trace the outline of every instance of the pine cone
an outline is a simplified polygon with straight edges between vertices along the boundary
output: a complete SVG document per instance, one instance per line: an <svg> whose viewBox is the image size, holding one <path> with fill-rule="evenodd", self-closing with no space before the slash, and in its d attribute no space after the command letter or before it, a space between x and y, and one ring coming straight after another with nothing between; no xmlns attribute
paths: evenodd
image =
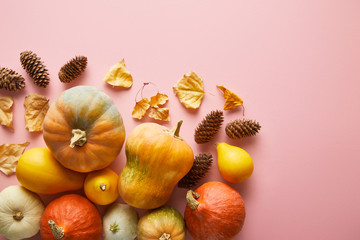
<svg viewBox="0 0 360 240"><path fill-rule="evenodd" d="M242 119L244 120L236 120L229 122L226 126L225 131L229 138L238 139L244 137L251 136L255 135L259 131L261 127L259 123L253 120L248 120Z"/></svg>
<svg viewBox="0 0 360 240"><path fill-rule="evenodd" d="M4 88L3 89L11 91L16 91L21 89L25 87L25 81L23 77L21 75L14 71L10 69L6 68L0 68L0 89Z"/></svg>
<svg viewBox="0 0 360 240"><path fill-rule="evenodd" d="M183 188L190 189L192 188L203 178L210 168L212 164L213 159L212 158L212 154L208 153L202 153L195 157L193 166L192 167L188 173L178 182L178 187Z"/></svg>
<svg viewBox="0 0 360 240"><path fill-rule="evenodd" d="M70 82L76 78L84 71L87 66L87 57L83 56L76 56L76 57L72 59L63 66L61 68L58 74L59 78L61 82L66 83Z"/></svg>
<svg viewBox="0 0 360 240"><path fill-rule="evenodd" d="M23 67L31 77L34 81L37 86L46 88L45 87L49 84L49 76L48 71L41 60L41 58L31 51L25 51L20 53L20 60Z"/></svg>
<svg viewBox="0 0 360 240"><path fill-rule="evenodd" d="M208 142L213 138L220 128L224 119L223 118L223 111L219 110L216 110L205 116L205 117L202 121L197 127L194 134L195 142L199 144Z"/></svg>

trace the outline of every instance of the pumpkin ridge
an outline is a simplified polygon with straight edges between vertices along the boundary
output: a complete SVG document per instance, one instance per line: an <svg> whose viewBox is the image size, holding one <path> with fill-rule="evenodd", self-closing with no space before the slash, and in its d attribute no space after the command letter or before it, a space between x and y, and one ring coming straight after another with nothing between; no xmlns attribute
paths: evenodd
<svg viewBox="0 0 360 240"><path fill-rule="evenodd" d="M65 121L70 128L73 128L73 124L71 123L70 119L68 119L66 115L69 113L65 111L61 111L60 105L59 107L58 104L58 100L54 106L56 108L55 111L56 112L61 114L62 115L62 119L65 120ZM52 106L50 106L50 108L48 112L50 112L51 109L52 111ZM60 97L62 98L61 100L62 102L63 96ZM49 115L48 113L47 115Z"/></svg>
<svg viewBox="0 0 360 240"><path fill-rule="evenodd" d="M97 118L92 121L92 123L87 123L90 125L88 125L89 127L87 128L91 129L95 124L110 108L114 106L113 103L113 102L110 98L105 95L101 93L99 93L96 98L93 98L91 102L91 104L89 104L88 111L93 107L92 105L97 102L95 99L102 98L103 101L105 97L106 100L108 100L112 103L110 104L108 104L104 105L104 106L101 113L97 114ZM105 107L106 105L106 109Z"/></svg>
<svg viewBox="0 0 360 240"><path fill-rule="evenodd" d="M116 111L117 109L115 106L115 105L106 104L109 105L102 113L98 115L98 117L94 120L92 124L90 124L90 127L93 127L99 119L111 109L113 108L116 108ZM111 102L113 103L112 100Z"/></svg>
<svg viewBox="0 0 360 240"><path fill-rule="evenodd" d="M86 129L81 129L85 127L83 126L78 126L80 125L79 120L79 115L82 115L81 111L84 105L86 106L86 108L85 112L91 111L89 110L93 108L94 103L98 103L97 102L100 97L101 96L97 95L94 97L90 99L92 100L88 103L87 104L75 104L75 107L73 108L73 112L76 117L72 129L79 129L84 130ZM86 118L87 122L85 125L88 125L87 129L91 129L93 126L95 122L102 114L101 115L99 114L95 115L98 117L94 120L90 120L88 116L88 114L86 114ZM88 131L85 132L88 133Z"/></svg>

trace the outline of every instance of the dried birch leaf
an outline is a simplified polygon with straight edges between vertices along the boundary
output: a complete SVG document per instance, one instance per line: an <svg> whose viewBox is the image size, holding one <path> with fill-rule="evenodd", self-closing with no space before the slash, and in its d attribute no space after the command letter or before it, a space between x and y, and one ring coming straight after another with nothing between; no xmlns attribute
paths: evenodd
<svg viewBox="0 0 360 240"><path fill-rule="evenodd" d="M224 109L224 110L228 110L236 108L238 106L242 106L243 104L243 100L238 96L237 95L226 88L222 86L216 86L223 92L225 100Z"/></svg>
<svg viewBox="0 0 360 240"><path fill-rule="evenodd" d="M16 170L17 163L18 161L25 149L29 144L29 142L26 142L22 144L4 144L0 145L0 171L2 171L5 175L9 175L13 174Z"/></svg>
<svg viewBox="0 0 360 240"><path fill-rule="evenodd" d="M133 80L132 76L128 70L125 65L124 58L123 60L115 64L111 67L107 73L104 78L104 81L113 86L118 86L126 88L130 88L132 86Z"/></svg>
<svg viewBox="0 0 360 240"><path fill-rule="evenodd" d="M148 98L144 98L138 102L137 101L133 110L132 115L133 118L142 119L145 115L147 110L149 109L150 105L150 100Z"/></svg>
<svg viewBox="0 0 360 240"><path fill-rule="evenodd" d="M12 129L13 129L13 125L12 127L13 121L13 114L11 108L13 104L13 98L10 96L6 96L4 97L0 97L0 124L8 127Z"/></svg>
<svg viewBox="0 0 360 240"><path fill-rule="evenodd" d="M25 98L24 104L25 108L25 128L30 132L38 131L42 131L43 129L43 121L46 114L49 108L49 101L45 96L38 94L28 94Z"/></svg>
<svg viewBox="0 0 360 240"><path fill-rule="evenodd" d="M203 82L199 76L194 72L189 72L191 73L186 74L183 78L179 80L175 86L173 86L173 89L175 93L179 99L181 103L183 103L186 108L190 108L195 109L199 108L200 105L202 101L204 95Z"/></svg>
<svg viewBox="0 0 360 240"><path fill-rule="evenodd" d="M150 100L150 106L153 107L160 105L162 105L166 103L168 99L168 96L165 94L157 93L156 95L151 97Z"/></svg>
<svg viewBox="0 0 360 240"><path fill-rule="evenodd" d="M151 107L148 116L154 119L166 121L170 121L169 110L169 108L160 108L157 106L153 106L155 107Z"/></svg>

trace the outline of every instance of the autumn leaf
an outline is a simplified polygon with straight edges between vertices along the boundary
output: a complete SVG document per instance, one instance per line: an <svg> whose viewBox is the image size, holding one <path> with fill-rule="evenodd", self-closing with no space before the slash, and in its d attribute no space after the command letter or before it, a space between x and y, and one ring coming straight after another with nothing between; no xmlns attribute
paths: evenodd
<svg viewBox="0 0 360 240"><path fill-rule="evenodd" d="M238 106L242 106L243 104L243 100L237 95L226 88L222 86L216 86L223 92L225 100L224 109L224 110L228 110L236 108Z"/></svg>
<svg viewBox="0 0 360 240"><path fill-rule="evenodd" d="M144 98L138 102L137 101L133 110L132 115L133 118L142 119L145 115L147 110L149 109L150 105L150 101L148 98Z"/></svg>
<svg viewBox="0 0 360 240"><path fill-rule="evenodd" d="M169 97L165 94L157 93L156 95L151 97L150 100L150 106L153 107L165 104L167 102L168 98Z"/></svg>
<svg viewBox="0 0 360 240"><path fill-rule="evenodd" d="M118 86L126 88L130 88L131 87L133 83L133 79L130 73L127 68L126 69L124 58L123 60L113 65L109 70L105 76L103 80L109 84L113 86Z"/></svg>
<svg viewBox="0 0 360 240"><path fill-rule="evenodd" d="M17 163L18 161L25 149L29 144L29 142L26 142L22 144L4 144L0 145L0 171L2 171L5 175L9 175L13 174L16 170Z"/></svg>
<svg viewBox="0 0 360 240"><path fill-rule="evenodd" d="M166 121L170 121L169 110L169 108L161 108L157 106L154 106L153 108L152 106L148 115L150 117L154 119Z"/></svg>
<svg viewBox="0 0 360 240"><path fill-rule="evenodd" d="M183 78L179 80L173 88L174 91L181 103L183 103L186 108L197 109L200 105L202 101L204 95L203 82L199 76L194 72L189 72L191 73L185 74Z"/></svg>
<svg viewBox="0 0 360 240"><path fill-rule="evenodd" d="M13 121L13 114L11 108L13 104L13 98L10 96L6 96L4 97L0 97L0 124L8 127L12 129L13 129L13 125L12 127Z"/></svg>
<svg viewBox="0 0 360 240"><path fill-rule="evenodd" d="M43 121L46 114L49 108L49 101L45 96L38 94L28 94L25 98L24 104L25 108L25 128L30 132L38 131L42 131L43 129Z"/></svg>

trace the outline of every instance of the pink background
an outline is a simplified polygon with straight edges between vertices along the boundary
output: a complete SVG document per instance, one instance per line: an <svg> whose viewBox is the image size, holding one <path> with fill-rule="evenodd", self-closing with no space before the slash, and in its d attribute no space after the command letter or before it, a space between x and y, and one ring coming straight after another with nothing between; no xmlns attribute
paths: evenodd
<svg viewBox="0 0 360 240"><path fill-rule="evenodd" d="M359 96L360 83L360 0L315 0L195 1L152 0L133 1L1 1L0 25L1 29L0 66L14 69L26 78L26 89L15 94L0 89L0 96L10 95L14 96L14 130L0 126L0 144L31 142L27 149L45 145L41 133L29 133L24 127L24 96L30 93L38 93L48 96L51 104L62 91L76 85L95 85L111 96L122 114L128 135L135 126L150 119L134 120L131 115L136 93L144 82L154 82L160 91L168 95L171 118L171 123L158 122L170 127L180 119L185 120L180 134L192 146L195 153L212 152L216 161L215 142L225 142L244 148L253 157L255 168L252 178L243 183L230 185L237 189L244 198L247 214L243 231L235 237L246 240L273 239L283 240L322 239L332 240L343 239L351 240L360 239L359 221L360 215L359 139L360 127ZM193 139L194 129L204 116L212 110L222 109L224 101L222 95L216 88L216 84L224 85L244 99L245 117L259 121L263 127L256 137L235 141L228 138L224 132L224 125L214 141L198 146ZM193 70L203 78L206 93L199 110L192 111L184 108L172 91L172 87L182 75ZM25 50L32 50L40 56L50 71L51 83L46 89L36 87L19 63L19 53ZM114 89L106 85L102 80L109 67L123 58L134 79L133 88L126 90ZM57 76L60 67L77 54L88 56L88 68L80 78L69 84L61 84ZM185 190L176 188L168 204L183 212L185 207ZM18 184L15 174L8 177L0 172L0 190L9 185ZM215 161L210 172L202 182L216 180L225 182L220 175ZM111 166L119 173L126 161L124 149ZM231 120L243 117L242 109L225 112L225 124ZM58 196L41 196L46 203ZM145 94L151 95L155 90L149 87Z"/></svg>

